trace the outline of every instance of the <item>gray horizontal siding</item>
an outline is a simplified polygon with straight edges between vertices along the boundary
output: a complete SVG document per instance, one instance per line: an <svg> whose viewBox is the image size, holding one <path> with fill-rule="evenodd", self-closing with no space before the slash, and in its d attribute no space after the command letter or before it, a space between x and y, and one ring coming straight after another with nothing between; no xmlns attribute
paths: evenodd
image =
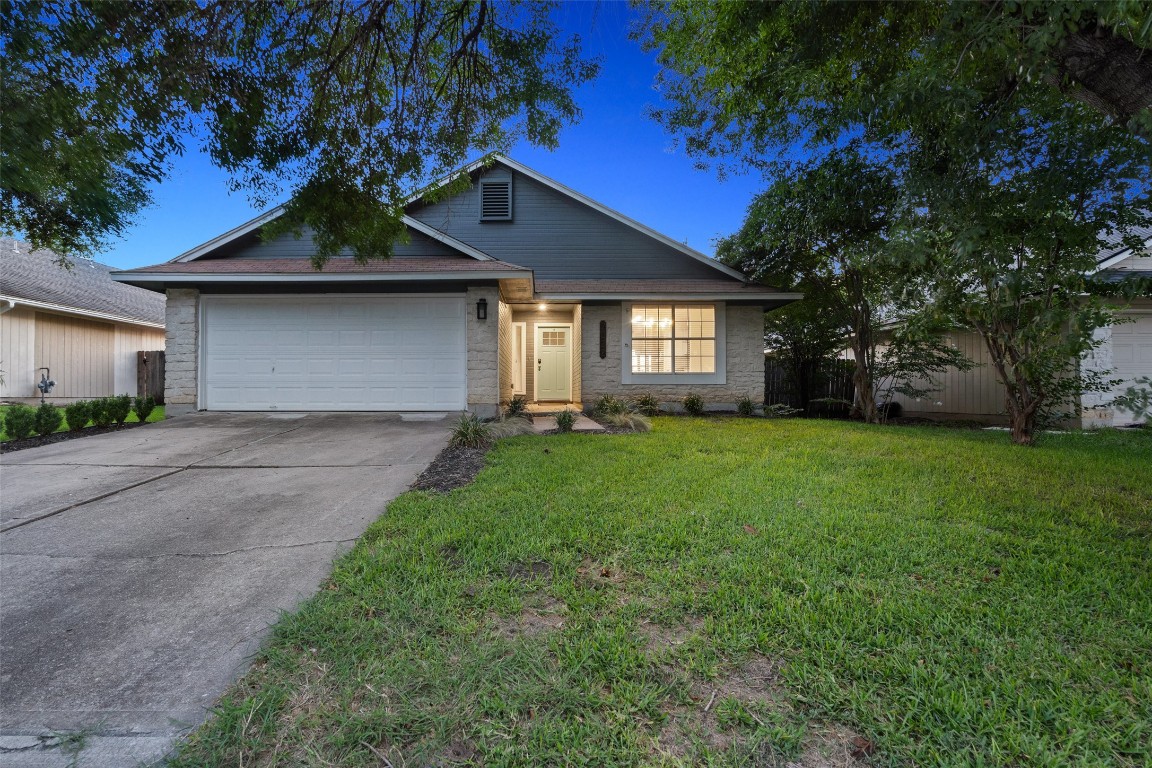
<svg viewBox="0 0 1152 768"><path fill-rule="evenodd" d="M263 240L258 233L252 233L224 246L213 253L209 258L261 259L296 258L309 259L316 252L311 228L304 228L302 235L298 240L292 233L284 233L270 240ZM410 243L399 243L394 246L393 256L397 258L448 257L458 256L468 258L446 245L419 232L409 230ZM351 252L346 250L340 256L351 257Z"/></svg>
<svg viewBox="0 0 1152 768"><path fill-rule="evenodd" d="M513 181L513 222L479 222L479 184L450 199L410 210L410 215L498 259L533 269L537 279L618 278L677 278L692 279L721 277L722 273L691 257L548 187L517 173ZM507 176L508 169L496 168L488 173L493 176Z"/></svg>

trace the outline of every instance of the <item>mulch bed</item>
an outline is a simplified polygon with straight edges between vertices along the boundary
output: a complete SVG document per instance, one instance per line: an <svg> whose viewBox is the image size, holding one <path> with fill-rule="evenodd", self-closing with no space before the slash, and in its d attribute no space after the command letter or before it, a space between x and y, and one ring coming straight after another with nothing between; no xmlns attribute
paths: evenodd
<svg viewBox="0 0 1152 768"><path fill-rule="evenodd" d="M442 492L447 492L470 484L484 466L488 447L478 448L455 447L449 446L441 451L431 464L426 468L412 485L412 489Z"/></svg>
<svg viewBox="0 0 1152 768"><path fill-rule="evenodd" d="M88 427L82 430L59 432L44 436L35 436L18 440L10 440L0 443L0 454L13 452L25 449L43 446L74 439L122 431L128 429L143 426L140 422L104 427Z"/></svg>

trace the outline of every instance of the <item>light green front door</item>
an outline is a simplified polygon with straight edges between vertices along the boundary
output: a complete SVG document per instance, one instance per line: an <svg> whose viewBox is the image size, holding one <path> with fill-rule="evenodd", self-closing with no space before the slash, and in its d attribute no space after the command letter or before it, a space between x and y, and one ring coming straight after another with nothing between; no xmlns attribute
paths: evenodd
<svg viewBox="0 0 1152 768"><path fill-rule="evenodd" d="M537 325L535 329L536 383L536 400L545 401L569 401L571 397L571 327L566 325Z"/></svg>

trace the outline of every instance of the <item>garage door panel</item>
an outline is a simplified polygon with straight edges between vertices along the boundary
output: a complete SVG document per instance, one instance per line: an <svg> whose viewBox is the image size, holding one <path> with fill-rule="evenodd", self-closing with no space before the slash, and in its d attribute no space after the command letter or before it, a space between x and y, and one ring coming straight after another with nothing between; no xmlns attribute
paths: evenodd
<svg viewBox="0 0 1152 768"><path fill-rule="evenodd" d="M1126 317L1133 322L1125 322L1113 326L1111 342L1112 348L1113 376L1123 381L1113 392L1119 395L1138 378L1152 376L1152 314L1132 313ZM1126 424L1132 420L1132 415L1120 410L1115 419L1115 424Z"/></svg>
<svg viewBox="0 0 1152 768"><path fill-rule="evenodd" d="M206 297L204 336L205 404L208 409L229 410L444 410L464 408L466 398L465 318L463 298L421 297Z"/></svg>

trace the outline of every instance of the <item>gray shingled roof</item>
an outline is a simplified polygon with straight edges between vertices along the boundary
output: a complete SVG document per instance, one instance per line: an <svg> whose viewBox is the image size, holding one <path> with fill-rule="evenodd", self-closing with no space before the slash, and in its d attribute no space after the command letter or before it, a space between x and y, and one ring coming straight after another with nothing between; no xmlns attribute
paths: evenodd
<svg viewBox="0 0 1152 768"><path fill-rule="evenodd" d="M1097 254L1097 263L1100 264L1117 255L1130 249L1120 239L1118 235L1112 231L1101 235L1107 245ZM1145 241L1152 239L1152 226L1132 227L1131 234L1136 236Z"/></svg>
<svg viewBox="0 0 1152 768"><path fill-rule="evenodd" d="M60 267L57 254L46 250L32 251L30 244L9 238L0 238L0 294L10 297L59 305L82 311L91 311L138 321L161 324L165 321L165 295L112 281L110 274L115 268L86 259L73 259L71 270Z"/></svg>

